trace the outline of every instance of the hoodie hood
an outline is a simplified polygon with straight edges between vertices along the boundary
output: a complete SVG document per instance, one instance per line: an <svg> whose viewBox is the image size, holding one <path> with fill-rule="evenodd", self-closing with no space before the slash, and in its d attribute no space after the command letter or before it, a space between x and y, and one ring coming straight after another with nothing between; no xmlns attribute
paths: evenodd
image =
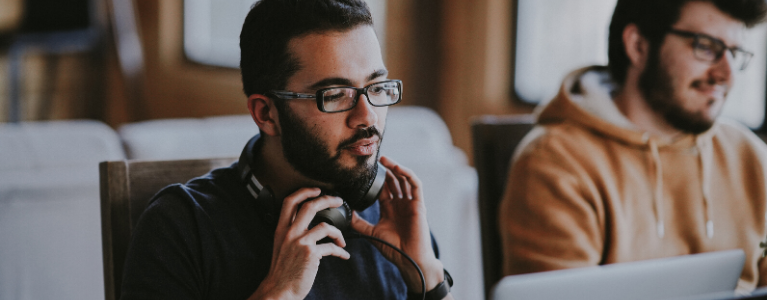
<svg viewBox="0 0 767 300"><path fill-rule="evenodd" d="M597 131L613 139L635 146L646 147L650 139L654 139L655 143L661 148L670 147L685 149L696 145L698 140L712 138L714 129L698 135L688 134L671 142L656 138L651 138L650 134L639 129L619 111L612 98L616 88L609 75L607 67L601 66L593 66L576 70L568 75L561 86L558 94L552 101L536 110L537 119L539 124L574 122L586 127ZM718 125L715 124L712 129Z"/></svg>
<svg viewBox="0 0 767 300"><path fill-rule="evenodd" d="M711 218L711 209L709 203L710 177L710 168L713 158L711 140L718 124L714 124L708 131L697 135L687 134L670 142L653 136L639 129L619 111L612 98L616 88L609 75L607 67L601 66L593 66L574 71L565 78L558 94L553 100L536 111L538 124L544 125L555 123L572 122L597 132L608 138L613 139L627 145L644 150L646 154L648 171L654 184L653 199L657 235L662 239L665 233L664 219L663 176L663 168L660 151L697 151L700 163L700 174L695 177L700 178L706 213L706 233L709 238L713 237L714 225Z"/></svg>

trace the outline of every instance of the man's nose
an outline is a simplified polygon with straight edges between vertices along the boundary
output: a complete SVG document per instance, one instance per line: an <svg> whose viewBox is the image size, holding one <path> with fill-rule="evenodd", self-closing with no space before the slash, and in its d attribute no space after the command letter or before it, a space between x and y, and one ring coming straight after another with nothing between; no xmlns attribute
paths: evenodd
<svg viewBox="0 0 767 300"><path fill-rule="evenodd" d="M356 106L351 110L347 120L349 128L367 128L376 124L378 120L378 116L373 107L368 100L366 95L359 93Z"/></svg>
<svg viewBox="0 0 767 300"><path fill-rule="evenodd" d="M731 51L725 51L721 58L712 64L710 73L713 79L718 83L724 83L729 82L733 73L736 69L734 68L740 68L734 63L736 62Z"/></svg>

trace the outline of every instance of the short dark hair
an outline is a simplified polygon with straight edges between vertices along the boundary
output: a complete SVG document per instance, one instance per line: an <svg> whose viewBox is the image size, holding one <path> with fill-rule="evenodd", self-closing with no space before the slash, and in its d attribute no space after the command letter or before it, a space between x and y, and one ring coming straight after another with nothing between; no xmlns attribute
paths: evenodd
<svg viewBox="0 0 767 300"><path fill-rule="evenodd" d="M614 82L622 85L625 81L628 68L630 62L625 50L622 34L626 26L633 23L637 26L641 35L649 41L651 51L656 51L662 43L666 33L671 26L679 20L682 8L686 3L694 1L709 2L713 4L722 12L744 23L748 28L762 22L767 12L767 5L764 0L618 0L609 29L608 47L609 69Z"/></svg>
<svg viewBox="0 0 767 300"><path fill-rule="evenodd" d="M241 59L240 66L244 92L248 96L255 94L264 94L271 90L284 89L287 81L300 67L295 58L290 55L287 48L289 41L293 38L308 34L329 31L344 31L352 29L360 25L373 25L372 16L366 3L362 0L262 0L253 5L245 20L240 36Z"/></svg>

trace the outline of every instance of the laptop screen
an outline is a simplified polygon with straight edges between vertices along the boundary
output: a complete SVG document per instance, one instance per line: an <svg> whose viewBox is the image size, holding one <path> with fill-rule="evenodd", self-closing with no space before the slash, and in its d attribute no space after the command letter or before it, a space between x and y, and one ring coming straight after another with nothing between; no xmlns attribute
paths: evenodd
<svg viewBox="0 0 767 300"><path fill-rule="evenodd" d="M503 279L494 287L491 299L495 300L556 299L588 300L613 299L673 299L728 291L732 296L746 259L742 250L721 251L626 263L620 263L593 267L508 276Z"/></svg>

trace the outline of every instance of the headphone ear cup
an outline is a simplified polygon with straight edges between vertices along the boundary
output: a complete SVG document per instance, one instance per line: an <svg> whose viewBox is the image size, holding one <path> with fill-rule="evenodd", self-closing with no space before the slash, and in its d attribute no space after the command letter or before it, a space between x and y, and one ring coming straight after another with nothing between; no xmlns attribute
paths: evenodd
<svg viewBox="0 0 767 300"><path fill-rule="evenodd" d="M315 216L311 222L309 226L310 229L319 224L323 222L336 227L342 232L346 232L350 227L351 221L352 211L347 202L343 202L343 204L336 208L329 208L319 211Z"/></svg>
<svg viewBox="0 0 767 300"><path fill-rule="evenodd" d="M256 202L259 208L263 210L264 221L269 225L276 229L281 208L276 208L273 195L271 191L268 187L264 187L258 194L258 197Z"/></svg>
<svg viewBox="0 0 767 300"><path fill-rule="evenodd" d="M349 206L354 210L358 211L362 211L373 205L378 199L385 182L386 176L386 168L381 165L380 163L376 162L376 174L373 180L369 184L361 199L354 201L355 202L350 201Z"/></svg>

